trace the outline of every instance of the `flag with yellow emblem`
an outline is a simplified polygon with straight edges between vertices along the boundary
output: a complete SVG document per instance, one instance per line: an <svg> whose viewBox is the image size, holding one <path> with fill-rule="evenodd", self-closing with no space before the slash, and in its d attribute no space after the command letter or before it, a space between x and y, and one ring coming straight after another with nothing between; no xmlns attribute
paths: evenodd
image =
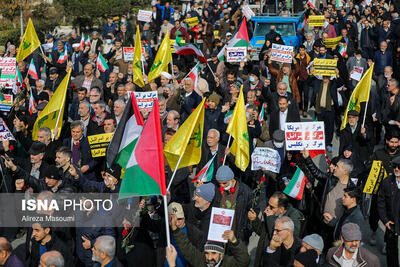
<svg viewBox="0 0 400 267"><path fill-rule="evenodd" d="M133 61L133 80L135 84L141 87L144 87L143 73L142 70L142 63L141 59L142 55L142 51L140 33L139 24L137 27L136 34L135 47Z"/></svg>
<svg viewBox="0 0 400 267"><path fill-rule="evenodd" d="M201 156L201 149L203 136L204 114L205 110L204 105L206 97L203 100L191 114L186 120L183 124L164 147L164 154L167 161L172 170L173 170L197 164L199 163Z"/></svg>
<svg viewBox="0 0 400 267"><path fill-rule="evenodd" d="M39 115L35 122L32 133L32 139L37 141L37 134L39 129L43 127L47 127L52 130L56 127L58 128L58 133L61 134L62 123L66 98L66 94L68 85L70 78L71 72L71 68L63 79L48 103L43 110Z"/></svg>
<svg viewBox="0 0 400 267"><path fill-rule="evenodd" d="M250 155L249 146L249 137L248 133L247 124L245 104L243 93L243 86L242 86L234 109L229 123L226 132L232 136L234 140L230 149L233 155L235 155L235 165L244 172L249 164Z"/></svg>
<svg viewBox="0 0 400 267"><path fill-rule="evenodd" d="M348 117L347 115L350 110L355 110L359 113L361 108L360 103L363 102L368 102L370 93L372 78L373 71L374 67L374 62L370 67L365 73L354 89L350 98L346 109L344 115L340 129L341 130L343 130L348 122Z"/></svg>
<svg viewBox="0 0 400 267"><path fill-rule="evenodd" d="M163 71L168 72L168 65L172 59L172 57L170 45L169 33L168 30L159 48L152 66L149 72L148 77L148 81L150 82L160 76Z"/></svg>
<svg viewBox="0 0 400 267"><path fill-rule="evenodd" d="M37 35L31 19L29 17L29 19L26 29L19 47L17 52L16 61L19 62L23 60L28 56L41 45Z"/></svg>

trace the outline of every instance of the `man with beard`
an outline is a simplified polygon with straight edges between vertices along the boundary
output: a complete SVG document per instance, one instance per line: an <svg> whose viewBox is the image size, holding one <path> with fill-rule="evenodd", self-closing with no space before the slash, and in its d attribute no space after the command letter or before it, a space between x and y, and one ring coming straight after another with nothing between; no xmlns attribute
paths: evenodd
<svg viewBox="0 0 400 267"><path fill-rule="evenodd" d="M394 171L394 166L393 168L392 160L396 157L400 156L399 144L400 138L400 133L397 131L389 131L391 132L386 132L385 136L385 140L386 144L385 147L378 149L372 154L368 168L369 170L372 165L372 163L375 159L381 161L384 168L389 175L393 175ZM372 195L370 211L369 222L372 231L372 235L369 239L370 245L376 245L376 231L378 228L379 217L377 207L377 194ZM378 194L380 189L378 189Z"/></svg>
<svg viewBox="0 0 400 267"><path fill-rule="evenodd" d="M114 237L112 236L105 235L103 236L99 236L96 240L95 244L92 248L92 259L94 262L98 262L97 266L123 267L123 265L119 262L117 258L115 258L116 246L116 242Z"/></svg>
<svg viewBox="0 0 400 267"><path fill-rule="evenodd" d="M329 249L326 258L329 263L332 266L380 266L379 258L372 253L364 247L360 246L362 234L358 225L353 223L348 223L343 225L341 233L341 245Z"/></svg>

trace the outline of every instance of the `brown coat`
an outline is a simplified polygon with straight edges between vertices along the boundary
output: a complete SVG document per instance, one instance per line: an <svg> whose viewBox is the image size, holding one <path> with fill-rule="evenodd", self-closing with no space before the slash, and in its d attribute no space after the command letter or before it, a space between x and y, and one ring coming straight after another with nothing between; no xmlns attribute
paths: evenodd
<svg viewBox="0 0 400 267"><path fill-rule="evenodd" d="M290 69L289 79L290 87L291 90L294 97L295 98L297 103L300 103L301 101L300 93L299 92L297 83L297 79L300 72L300 68L298 63L294 64L295 68L295 70ZM270 73L276 77L276 82L278 83L282 81L283 77L283 72L282 68L279 70L275 69L272 65L273 64L268 63L268 66Z"/></svg>
<svg viewBox="0 0 400 267"><path fill-rule="evenodd" d="M356 265L359 267L380 267L380 262L377 256L376 256L364 247L360 246L358 250L356 259L358 264ZM333 266L337 266L339 267L341 266L340 257L342 256L344 247L345 246L341 245L339 246L330 248L327 254L326 258L327 262Z"/></svg>

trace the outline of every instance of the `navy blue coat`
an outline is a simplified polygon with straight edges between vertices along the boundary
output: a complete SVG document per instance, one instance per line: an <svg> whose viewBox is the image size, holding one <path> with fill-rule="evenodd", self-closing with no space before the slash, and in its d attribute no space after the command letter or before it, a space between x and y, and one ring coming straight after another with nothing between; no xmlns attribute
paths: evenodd
<svg viewBox="0 0 400 267"><path fill-rule="evenodd" d="M183 103L181 107L181 119L183 123L186 119L187 119L194 109L196 109L199 104L201 103L202 99L202 97L198 95L195 91L191 91L193 92L187 97L185 97Z"/></svg>
<svg viewBox="0 0 400 267"><path fill-rule="evenodd" d="M374 70L377 75L384 73L384 68L387 66L393 66L393 60L392 53L388 50L387 49L385 53L384 56L380 50L379 50L374 53L374 61L375 63Z"/></svg>

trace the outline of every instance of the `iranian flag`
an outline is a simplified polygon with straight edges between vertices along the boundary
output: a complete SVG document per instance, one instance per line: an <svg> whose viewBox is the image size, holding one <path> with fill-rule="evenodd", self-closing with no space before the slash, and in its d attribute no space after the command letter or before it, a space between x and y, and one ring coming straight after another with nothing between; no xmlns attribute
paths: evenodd
<svg viewBox="0 0 400 267"><path fill-rule="evenodd" d="M85 38L83 32L82 35L80 43L80 48L79 46L80 49L84 48L85 44Z"/></svg>
<svg viewBox="0 0 400 267"><path fill-rule="evenodd" d="M88 35L84 40L84 44L87 46L90 46L91 42L90 43L90 39Z"/></svg>
<svg viewBox="0 0 400 267"><path fill-rule="evenodd" d="M99 54L96 61L96 68L97 68L102 72L104 72L109 68L107 63L105 59L104 58L100 52Z"/></svg>
<svg viewBox="0 0 400 267"><path fill-rule="evenodd" d="M343 45L341 46L340 47L339 52L342 57L345 57L346 55L346 51Z"/></svg>
<svg viewBox="0 0 400 267"><path fill-rule="evenodd" d="M297 167L296 171L293 176L289 183L286 187L283 192L289 196L298 200L301 200L303 196L304 189L307 179L303 172L298 168Z"/></svg>
<svg viewBox="0 0 400 267"><path fill-rule="evenodd" d="M36 108L36 104L32 93L32 90L30 90L29 106L29 112L31 116L33 113L33 109Z"/></svg>
<svg viewBox="0 0 400 267"><path fill-rule="evenodd" d="M229 124L230 120L231 120L233 112L233 110L229 110L231 111L228 111L224 117L224 122L225 124Z"/></svg>
<svg viewBox="0 0 400 267"><path fill-rule="evenodd" d="M176 54L185 55L197 55L198 58L201 62L206 63L207 63L207 61L201 50L196 46L194 44L176 45L175 43L174 48Z"/></svg>
<svg viewBox="0 0 400 267"><path fill-rule="evenodd" d="M161 136L161 127L158 101L156 98L153 108L139 137L135 138L133 142L124 149L129 151L130 156L125 167L126 169L122 181L119 194L119 199L123 199L135 196L160 195L166 195L166 188L163 149L163 146Z"/></svg>
<svg viewBox="0 0 400 267"><path fill-rule="evenodd" d="M187 74L187 78L188 77L193 80L194 84L194 88L197 88L199 76L199 64L198 62L194 68L192 68L192 70Z"/></svg>
<svg viewBox="0 0 400 267"><path fill-rule="evenodd" d="M264 115L265 111L264 109L264 105L263 103L262 108L259 114L258 119L260 123L261 127L263 125L264 121Z"/></svg>
<svg viewBox="0 0 400 267"><path fill-rule="evenodd" d="M37 81L39 81L39 79L36 68L34 64L33 58L32 57L28 71L28 75L29 75Z"/></svg>
<svg viewBox="0 0 400 267"><path fill-rule="evenodd" d="M68 47L64 46L64 50L60 55L57 61L57 63L63 63L67 61L68 57L67 50L67 48Z"/></svg>
<svg viewBox="0 0 400 267"><path fill-rule="evenodd" d="M13 87L12 91L15 95L19 93L20 91L20 89L23 83L23 80L22 75L19 68L17 66L16 70L17 70L16 76L16 80Z"/></svg>
<svg viewBox="0 0 400 267"><path fill-rule="evenodd" d="M194 178L193 177L192 183L197 182L204 182L202 183L210 182L212 179L213 174L214 170L214 158L216 157L217 153L207 162L207 163Z"/></svg>
<svg viewBox="0 0 400 267"><path fill-rule="evenodd" d="M221 62L224 58L224 53L226 49L226 47L248 47L249 43L250 43L248 35L246 20L244 17L241 24L239 29L233 37L221 50L218 54L218 58Z"/></svg>

